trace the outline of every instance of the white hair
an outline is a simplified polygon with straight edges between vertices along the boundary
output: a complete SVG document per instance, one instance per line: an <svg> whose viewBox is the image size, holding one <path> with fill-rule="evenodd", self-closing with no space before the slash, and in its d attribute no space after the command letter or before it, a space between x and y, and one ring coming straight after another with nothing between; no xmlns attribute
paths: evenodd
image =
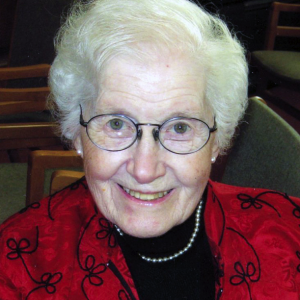
<svg viewBox="0 0 300 300"><path fill-rule="evenodd" d="M51 92L50 102L55 103L57 117L60 123L62 136L72 141L79 133L79 124L80 104L84 107L96 100L101 90L99 83L105 64L116 55L125 54L132 55L138 59L145 59L149 54L143 52L137 45L141 43L149 43L163 49L174 50L181 52L195 60L195 64L200 64L206 71L205 78L206 82L205 101L215 116L217 127L216 137L222 153L229 145L236 126L244 113L247 102L248 70L243 47L220 18L207 12L201 7L187 0L95 0L84 4L78 3L74 6L67 20L60 30L56 40L57 55L51 69L49 81Z"/></svg>

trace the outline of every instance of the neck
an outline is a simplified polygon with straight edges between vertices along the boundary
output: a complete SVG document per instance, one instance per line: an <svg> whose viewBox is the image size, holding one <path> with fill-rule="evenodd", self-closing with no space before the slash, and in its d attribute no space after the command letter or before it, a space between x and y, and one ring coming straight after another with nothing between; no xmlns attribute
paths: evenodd
<svg viewBox="0 0 300 300"><path fill-rule="evenodd" d="M181 255L185 252L191 247L198 232L201 207L201 201L199 206L195 212L183 223L173 228L168 232L160 237L150 238L137 238L126 234L119 231L122 235L117 234L117 238L121 238L132 250L134 252L141 256L145 260L153 262L162 262L166 261L171 260Z"/></svg>

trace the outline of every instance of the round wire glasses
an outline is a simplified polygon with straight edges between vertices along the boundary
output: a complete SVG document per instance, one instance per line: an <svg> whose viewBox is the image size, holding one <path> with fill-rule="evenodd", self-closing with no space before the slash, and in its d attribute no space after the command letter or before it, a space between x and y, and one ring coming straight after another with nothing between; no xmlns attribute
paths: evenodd
<svg viewBox="0 0 300 300"><path fill-rule="evenodd" d="M159 141L164 148L173 153L178 154L189 154L198 151L206 145L209 140L211 133L217 130L216 124L211 128L203 121L195 118L175 117L167 120L161 124L143 123L135 123L133 120L126 116L121 114L101 114L93 117L87 122L83 121L82 109L80 105L80 124L86 128L86 131L89 138L98 148L109 151L121 151L126 149L133 145L137 139L141 140L143 132L141 126L151 126L155 127L152 131L153 137L155 141Z"/></svg>

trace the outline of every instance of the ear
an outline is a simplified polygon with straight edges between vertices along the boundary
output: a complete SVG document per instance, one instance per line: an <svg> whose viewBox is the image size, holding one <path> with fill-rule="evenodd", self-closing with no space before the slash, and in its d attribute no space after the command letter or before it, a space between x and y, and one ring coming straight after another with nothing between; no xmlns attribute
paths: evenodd
<svg viewBox="0 0 300 300"><path fill-rule="evenodd" d="M212 149L212 154L210 155L212 155L211 159L212 157L212 163L213 161L214 163L217 158L219 154L220 150L218 142L216 138L214 138Z"/></svg>
<svg viewBox="0 0 300 300"><path fill-rule="evenodd" d="M78 154L79 155L83 158L83 149L81 136L80 134L75 138L74 143L74 147Z"/></svg>

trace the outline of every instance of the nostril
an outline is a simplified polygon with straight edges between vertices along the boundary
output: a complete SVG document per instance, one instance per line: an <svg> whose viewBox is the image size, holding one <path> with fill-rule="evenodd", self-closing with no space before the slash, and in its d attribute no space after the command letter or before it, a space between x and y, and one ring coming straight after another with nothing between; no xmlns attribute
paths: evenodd
<svg viewBox="0 0 300 300"><path fill-rule="evenodd" d="M142 132L143 133L141 129L138 129L137 136L138 140L141 140L142 136Z"/></svg>
<svg viewBox="0 0 300 300"><path fill-rule="evenodd" d="M156 128L155 127L152 131L153 136L155 141L157 141L159 138L159 130Z"/></svg>

